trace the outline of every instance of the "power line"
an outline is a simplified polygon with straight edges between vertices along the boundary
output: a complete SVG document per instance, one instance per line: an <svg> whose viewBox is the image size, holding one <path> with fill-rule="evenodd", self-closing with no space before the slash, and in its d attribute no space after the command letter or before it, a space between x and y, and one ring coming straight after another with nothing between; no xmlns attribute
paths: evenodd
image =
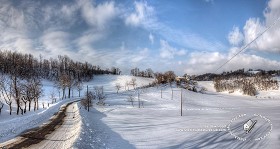
<svg viewBox="0 0 280 149"><path fill-rule="evenodd" d="M214 71L216 72L221 68L228 63L235 57L243 51L248 48L248 46L254 42L268 30L275 25L276 25L276 24L280 19L280 17L278 17L274 22L273 24L268 27L262 32L254 39L243 47L243 48L234 55L228 60Z"/></svg>

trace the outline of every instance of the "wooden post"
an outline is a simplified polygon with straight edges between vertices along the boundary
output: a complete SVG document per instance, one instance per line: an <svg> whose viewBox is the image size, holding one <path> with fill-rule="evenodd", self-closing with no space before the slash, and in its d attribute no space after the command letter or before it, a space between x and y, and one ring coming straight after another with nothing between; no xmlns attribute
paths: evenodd
<svg viewBox="0 0 280 149"><path fill-rule="evenodd" d="M182 106L183 106L182 101L182 88L181 91L181 117L183 115Z"/></svg>

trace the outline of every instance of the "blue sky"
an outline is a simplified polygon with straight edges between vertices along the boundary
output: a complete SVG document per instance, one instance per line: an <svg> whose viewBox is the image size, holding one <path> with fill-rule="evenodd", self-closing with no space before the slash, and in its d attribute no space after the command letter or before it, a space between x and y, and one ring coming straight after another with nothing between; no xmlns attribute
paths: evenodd
<svg viewBox="0 0 280 149"><path fill-rule="evenodd" d="M41 55L45 58L54 57L58 55L67 55L78 61L86 61L104 68L109 68L113 66L119 67L123 72L128 73L131 68L138 67L142 69L151 68L155 71L161 71L174 70L179 76L185 73L192 74L200 74L214 71L234 54L252 40L267 27L271 25L280 15L280 2L276 0L190 0L173 1L165 0L158 1L154 0L140 1L123 0L115 1L91 0L55 0L51 1L35 0L18 1L14 0L2 0L0 8L0 48L34 54L37 56ZM280 63L280 36L279 23L261 37L244 52L239 55L231 62L220 70L218 72L243 68L264 69L279 69Z"/></svg>

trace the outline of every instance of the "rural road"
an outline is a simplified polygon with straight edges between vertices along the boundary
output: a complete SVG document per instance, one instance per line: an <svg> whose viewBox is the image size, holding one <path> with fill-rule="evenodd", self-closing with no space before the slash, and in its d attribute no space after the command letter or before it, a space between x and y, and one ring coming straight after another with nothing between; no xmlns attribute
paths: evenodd
<svg viewBox="0 0 280 149"><path fill-rule="evenodd" d="M59 112L53 117L49 120L51 121L46 124L44 124L38 128L31 129L17 137L16 138L0 144L0 148L30 148L43 149L48 148L57 149L70 148L75 140L79 134L79 133L81 126L80 116L77 102L72 102L61 107Z"/></svg>

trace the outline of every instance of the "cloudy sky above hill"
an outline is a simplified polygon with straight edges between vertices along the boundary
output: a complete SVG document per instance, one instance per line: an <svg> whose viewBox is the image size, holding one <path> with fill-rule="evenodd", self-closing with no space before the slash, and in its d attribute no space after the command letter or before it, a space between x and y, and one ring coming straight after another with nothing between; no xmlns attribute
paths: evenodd
<svg viewBox="0 0 280 149"><path fill-rule="evenodd" d="M173 1L139 0L135 1L127 0L110 1L96 0L52 0L48 1L38 0L1 0L0 11L0 49L17 51L34 54L39 57L40 53L44 58L55 57L59 55L67 55L76 60L89 62L107 68L114 66L121 68L125 73L134 67L138 67L142 69L151 68L155 71L161 71L172 70L181 75L185 73L194 74L199 74L207 72L213 72L222 64L269 26L273 24L280 16L280 0L234 0L230 1L218 0L189 0ZM280 69L280 19L276 25L269 30L246 50L218 71L233 70L241 68L266 69Z"/></svg>

